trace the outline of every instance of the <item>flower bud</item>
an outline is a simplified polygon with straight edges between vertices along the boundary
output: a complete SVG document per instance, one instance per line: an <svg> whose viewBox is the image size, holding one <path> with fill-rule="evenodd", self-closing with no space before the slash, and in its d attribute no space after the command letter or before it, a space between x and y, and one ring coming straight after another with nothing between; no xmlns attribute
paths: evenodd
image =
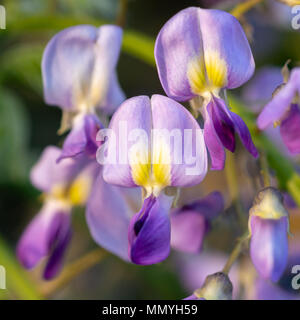
<svg viewBox="0 0 300 320"><path fill-rule="evenodd" d="M221 272L217 272L217 273L207 276L203 286L199 289L194 292L194 296L198 298L198 299L213 300L232 300L233 285L232 284L229 278L226 274Z"/></svg>
<svg viewBox="0 0 300 320"><path fill-rule="evenodd" d="M254 201L253 207L250 209L249 230L251 238L250 247L250 253L252 261L257 271L263 278L272 280L273 282L277 282L283 273L287 263L288 251L288 238L287 238L289 226L288 213L283 205L283 196L276 188L268 187L259 192Z"/></svg>

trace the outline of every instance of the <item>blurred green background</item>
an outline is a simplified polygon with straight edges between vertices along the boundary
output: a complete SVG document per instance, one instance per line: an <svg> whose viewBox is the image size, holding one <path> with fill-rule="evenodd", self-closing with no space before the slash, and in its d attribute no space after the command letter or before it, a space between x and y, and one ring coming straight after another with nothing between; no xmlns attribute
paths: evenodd
<svg viewBox="0 0 300 320"><path fill-rule="evenodd" d="M43 99L40 64L43 49L52 36L60 30L69 26L79 24L91 24L98 26L104 23L115 23L119 4L119 0L8 0L0 2L6 9L6 30L0 30L0 214L0 265L6 266L7 276L7 290L0 290L0 298L26 299L43 298L40 288L45 285L40 278L40 268L29 273L23 270L15 260L15 246L23 230L40 207L39 192L29 184L29 170L47 145L60 145L63 139L56 134L60 123L61 112L59 108L46 106ZM188 294L183 286L177 273L176 258L173 254L166 262L156 266L143 267L127 264L112 255L107 255L102 262L82 274L50 298L71 299L180 299ZM195 1L129 0L123 47L118 66L118 71L120 83L127 97L144 94L163 93L157 74L153 54L153 47L155 38L163 24L178 11L189 6L208 6L217 1ZM300 59L300 32L291 29L288 11L284 20L282 15L277 18L271 0L264 5L250 12L244 25L247 29L257 66L268 65L282 66L288 58L292 58L294 66ZM67 255L67 261L72 261L96 247L88 232L82 210L77 210L73 218L74 234L70 250ZM222 184L224 179L223 173L210 173L207 182L201 187L206 190Z"/></svg>

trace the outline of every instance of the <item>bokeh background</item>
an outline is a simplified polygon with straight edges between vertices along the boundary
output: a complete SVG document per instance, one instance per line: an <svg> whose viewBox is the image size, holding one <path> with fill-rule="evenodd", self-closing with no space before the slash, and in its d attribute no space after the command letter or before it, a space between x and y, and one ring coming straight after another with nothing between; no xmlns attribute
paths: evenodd
<svg viewBox="0 0 300 320"><path fill-rule="evenodd" d="M61 145L64 137L56 135L60 124L61 112L59 108L46 106L43 99L40 64L43 50L50 38L61 29L78 24L92 24L96 26L106 23L115 23L118 12L119 0L9 0L0 2L6 9L6 30L0 30L0 242L0 265L6 266L7 278L7 290L0 290L0 299L41 299L45 298L64 299L180 299L190 294L181 271L182 256L173 252L165 262L158 265L143 267L128 264L110 254L106 254L103 260L54 291L48 290L52 283L47 283L41 279L41 271L39 267L31 272L24 271L15 259L15 246L25 227L40 208L39 192L32 187L29 180L30 169L46 146L51 145ZM153 47L155 38L163 24L178 11L189 6L232 8L238 1L195 1L129 0L123 47L118 66L119 81L128 97L144 94L163 93L158 77L153 56ZM268 65L283 66L287 59L292 59L292 66L296 66L300 60L300 32L291 28L291 8L279 4L274 0L269 0L250 11L242 22L250 41L257 67ZM184 202L202 196L216 189L222 192L226 200L226 210L205 242L204 251L218 250L227 253L231 252L238 234L234 210L231 203L231 193L226 182L226 172L211 172L200 187L184 191L180 201ZM89 234L86 224L83 209L78 209L73 216L74 235L66 259L66 264L76 260L97 247ZM256 164L240 147L236 163L236 168L245 209L249 207L256 191L248 178ZM299 232L299 212L295 208L291 227L296 239ZM240 95L240 90L235 90L236 95Z"/></svg>

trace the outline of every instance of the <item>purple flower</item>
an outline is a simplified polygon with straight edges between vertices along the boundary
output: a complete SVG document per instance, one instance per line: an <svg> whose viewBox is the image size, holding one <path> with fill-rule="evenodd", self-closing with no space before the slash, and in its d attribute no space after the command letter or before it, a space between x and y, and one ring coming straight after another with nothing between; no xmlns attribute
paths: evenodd
<svg viewBox="0 0 300 320"><path fill-rule="evenodd" d="M204 138L211 157L213 170L224 169L225 155L224 147L233 152L235 148L235 132L237 132L244 145L254 157L258 156L257 150L253 144L248 128L240 117L229 110L225 103L220 97L220 89L231 89L239 87L252 76L254 69L254 62L250 47L242 28L237 20L231 15L222 11L192 7L181 11L169 20L160 31L155 44L155 57L161 83L167 95L175 100L182 101L192 100L192 105L201 112L204 119Z"/></svg>
<svg viewBox="0 0 300 320"><path fill-rule="evenodd" d="M172 210L171 215L171 243L172 247L180 251L194 253L198 253L201 251L204 238L211 226L211 220L221 213L224 208L224 201L220 192L213 192L204 198L193 202L177 209Z"/></svg>
<svg viewBox="0 0 300 320"><path fill-rule="evenodd" d="M288 214L286 210L283 206L283 197L278 190L269 187L259 192L256 198L253 206L250 211L249 226L249 231L251 236L250 249L250 253L252 261L257 271L263 278L272 280L274 282L278 281L285 269L287 263L288 253L288 233L289 225Z"/></svg>
<svg viewBox="0 0 300 320"><path fill-rule="evenodd" d="M186 109L176 102L164 96L154 95L150 99L144 95L126 100L114 114L109 126L115 137L106 141L108 153L115 153L116 161L109 161L103 165L103 178L98 176L98 185L105 190L102 196L99 188L94 190L88 205L87 219L94 238L97 242L120 256L137 264L152 264L162 261L168 256L170 249L170 227L169 212L173 201L173 197L165 195L163 191L168 186L179 187L196 185L202 181L207 171L207 156L202 131L196 121ZM106 189L107 183L121 187L141 187L144 191L144 202L141 209L134 216L130 214L127 198L121 196L117 201L114 195L119 193L120 188L112 186ZM124 231L127 227L128 231L128 242L124 238ZM105 209L101 209L102 200L106 200ZM128 253L124 251L126 242L128 246ZM127 131L119 130L125 126Z"/></svg>
<svg viewBox="0 0 300 320"><path fill-rule="evenodd" d="M80 25L65 29L54 36L48 44L44 52L42 63L42 69L45 100L47 104L56 105L64 110L64 115L62 129L72 128L71 132L65 141L60 159L76 156L83 153L93 157L98 146L95 139L95 133L102 127L95 111L100 110L106 113L111 114L125 98L124 94L119 85L115 69L118 60L122 39L122 29L112 25L105 25L98 28L87 25Z"/></svg>
<svg viewBox="0 0 300 320"><path fill-rule="evenodd" d="M71 238L71 211L73 206L85 204L89 195L89 190L92 183L92 177L96 169L94 164L83 159L78 160L68 159L57 165L56 160L61 152L59 148L50 146L46 148L37 164L33 168L31 172L31 180L34 186L43 192L43 207L24 232L17 246L17 255L22 265L26 268L30 269L37 265L41 259L46 257L47 261L44 272L44 279L51 279L60 271L64 254Z"/></svg>
<svg viewBox="0 0 300 320"><path fill-rule="evenodd" d="M290 77L287 83L278 88L276 93L273 98L265 107L259 116L257 120L258 127L263 130L272 124L276 125L280 124L280 133L283 141L292 155L300 153L300 140L299 136L300 124L300 117L299 100L298 96L300 92L300 68L295 68L292 72Z"/></svg>

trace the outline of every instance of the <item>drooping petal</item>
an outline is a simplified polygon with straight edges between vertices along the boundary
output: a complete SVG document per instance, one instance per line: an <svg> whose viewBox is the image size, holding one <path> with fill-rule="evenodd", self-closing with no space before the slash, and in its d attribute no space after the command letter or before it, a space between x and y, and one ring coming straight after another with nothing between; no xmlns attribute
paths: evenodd
<svg viewBox="0 0 300 320"><path fill-rule="evenodd" d="M168 96L179 101L189 100L197 94L200 94L202 89L209 83L215 87L235 88L240 86L252 76L254 69L254 60L246 37L237 19L228 13L218 10L209 10L192 7L183 10L178 13L167 22L161 30L157 38L155 48L155 57L159 75L163 88Z"/></svg>
<svg viewBox="0 0 300 320"><path fill-rule="evenodd" d="M287 217L283 217L278 219L264 219L257 216L253 215L250 222L252 235L251 234L250 250L251 258L254 265L259 274L264 278L272 280L273 282L277 282L282 274L286 266L288 255L288 238L287 240L288 222Z"/></svg>
<svg viewBox="0 0 300 320"><path fill-rule="evenodd" d="M81 169L85 161L76 161L73 159L67 159L58 164L57 165L57 160L62 152L59 148L52 146L48 146L44 151L41 156L39 160L32 169L30 175L31 182L34 186L42 191L46 192L50 192L51 188L55 185L65 184L71 181L74 177Z"/></svg>
<svg viewBox="0 0 300 320"><path fill-rule="evenodd" d="M211 102L210 102L207 107L207 115L205 119L204 126L204 137L206 145L208 149L211 160L211 170L223 170L225 163L225 157L226 157L224 148L219 138L216 133L213 123L212 119L210 118L211 110L213 107Z"/></svg>
<svg viewBox="0 0 300 320"><path fill-rule="evenodd" d="M234 153L235 147L235 135L234 124L230 117L226 111L226 106L222 100L217 98L214 98L208 111L213 122L214 127L217 134L224 147Z"/></svg>
<svg viewBox="0 0 300 320"><path fill-rule="evenodd" d="M292 154L299 154L300 152L300 113L299 106L297 105L292 105L290 110L285 118L281 123L280 128L280 133L284 142L288 149Z"/></svg>
<svg viewBox="0 0 300 320"><path fill-rule="evenodd" d="M48 104L60 106L61 108L71 110L78 110L78 108L101 106L102 99L107 95L108 90L118 58L122 39L122 30L118 26L106 25L99 28L87 25L81 25L68 28L60 32L51 39L46 48L43 56L42 67L45 100Z"/></svg>
<svg viewBox="0 0 300 320"><path fill-rule="evenodd" d="M131 207L134 201L139 202L140 196L140 189L130 189L113 186L104 182L102 176L102 172L100 172L93 186L93 190L87 206L86 217L89 229L94 240L101 246L107 250L117 255L127 261L129 260L128 253L128 229L131 218L134 212L134 208ZM134 193L134 198L130 193Z"/></svg>
<svg viewBox="0 0 300 320"><path fill-rule="evenodd" d="M207 154L202 131L197 122L194 118L183 106L171 99L161 95L153 95L151 99L152 115L152 126L158 135L153 139L152 152L154 160L170 160L170 185L179 187L196 185L200 183L204 178L207 172ZM154 175L158 170L165 174L166 170L161 166L153 164L153 169ZM163 156L167 153L167 149L170 149L169 156ZM165 146L161 145L165 142Z"/></svg>
<svg viewBox="0 0 300 320"><path fill-rule="evenodd" d="M136 167L136 180L143 180L147 179L149 162L150 143L152 120L150 99L146 96L138 96L127 100L120 106L113 116L109 126L111 135L106 143L103 144L103 150L107 145L108 154L110 153L116 156L108 159L108 163L104 163L103 176L104 180L108 183L126 187L136 187L137 184L132 175L132 167L130 161L134 146L140 146L136 153L137 159L134 159Z"/></svg>
<svg viewBox="0 0 300 320"><path fill-rule="evenodd" d="M131 220L128 232L129 246L129 255L133 263L144 265L154 264L163 261L169 255L170 249L170 223L168 215L173 199L162 194L157 198L151 196L145 200L142 208Z"/></svg>
<svg viewBox="0 0 300 320"><path fill-rule="evenodd" d="M222 195L218 192L213 192L204 198L183 206L181 208L173 210L171 214L171 246L178 250L187 252L196 253L201 250L204 237L210 228L210 220L218 215L224 209L224 201Z"/></svg>
<svg viewBox="0 0 300 320"><path fill-rule="evenodd" d="M58 162L64 159L69 158L73 158L79 155L84 154L89 158L95 158L97 149L102 143L96 141L96 137L99 130L103 127L96 115L90 114L85 115L81 115L75 120L75 124L70 132L64 142L63 148L60 156L57 160Z"/></svg>
<svg viewBox="0 0 300 320"><path fill-rule="evenodd" d="M236 132L237 132L240 138L240 139L244 146L253 157L257 158L258 156L258 152L252 140L251 135L247 126L243 120L240 116L230 111L229 110L232 119L234 123Z"/></svg>
<svg viewBox="0 0 300 320"><path fill-rule="evenodd" d="M63 255L71 238L70 219L70 209L55 201L50 201L45 204L41 211L34 219L24 232L18 244L17 251L18 258L24 267L30 269L37 265L42 258L48 257L48 261L45 268L44 277L49 279L56 275L61 268Z"/></svg>

